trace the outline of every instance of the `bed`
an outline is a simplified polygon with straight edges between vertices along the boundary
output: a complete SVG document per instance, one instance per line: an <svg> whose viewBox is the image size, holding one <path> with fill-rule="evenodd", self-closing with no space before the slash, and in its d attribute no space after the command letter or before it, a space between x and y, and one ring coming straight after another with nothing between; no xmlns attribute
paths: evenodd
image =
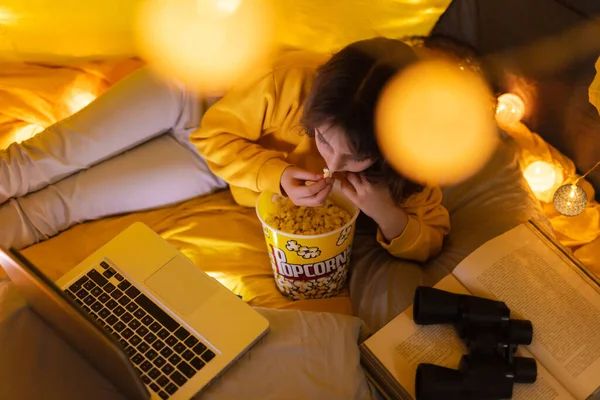
<svg viewBox="0 0 600 400"><path fill-rule="evenodd" d="M253 209L236 206L228 190L216 194L190 200L174 206L127 215L117 216L78 225L44 242L31 246L24 253L54 280L59 277L136 220L144 222L189 257L201 268L253 305L261 307L329 311L347 314L353 314L348 290L335 298L319 300L292 301L281 295L275 287L260 224ZM50 69L41 67L21 68L21 89L5 95L6 102L14 104L40 104L44 99L50 108L69 99L69 88L96 79L96 95L107 88L135 66L134 61L126 60L119 62ZM497 171L506 171L497 174L508 178L495 184L502 189L503 196L511 190L505 188L514 185L522 190L525 200L528 194L519 178L516 164L509 162L505 155L504 164L497 162L481 173L493 176ZM35 109L20 109L21 119L30 122L37 116L42 114L43 108L39 107ZM36 81L48 82L48 91L42 91L39 82L35 92L23 90ZM459 204L454 205L447 191L448 207L456 214L461 208ZM453 222L453 232L460 232L460 219ZM7 132L19 134L23 128L15 122L17 128ZM525 212L516 222L521 222L531 212ZM12 139L6 133L3 137L6 143ZM40 116L34 123L43 124ZM482 206L474 200L470 200L473 205ZM237 230L231 230L228 226L236 226ZM476 199L477 192L471 193ZM493 188L495 180L489 185ZM53 104L53 98L59 99ZM362 257L355 257L359 262Z"/></svg>
<svg viewBox="0 0 600 400"><path fill-rule="evenodd" d="M261 307L335 312L353 315L359 301L369 301L362 295L351 300L347 289L339 296L330 299L293 301L280 294L275 287L260 224L253 209L236 206L228 190L212 195L193 199L173 206L126 215L116 216L75 226L59 235L25 250L25 254L55 280L136 220L144 222L189 257L199 266L251 304ZM508 137L490 162L478 175L459 185L445 189L444 201L452 216L452 230L442 254L417 273L420 278L422 271L435 271L433 280L426 281L433 284L457 264L461 258L448 254L467 254L488 239L529 218L544 218L551 223L561 241L576 252L590 268L597 269L592 250L600 233L597 225L599 209L593 201L580 217L565 217L558 214L549 203L540 202L534 197L522 175L522 170L531 160L551 158L572 174L576 172L573 163L539 136L521 124L506 128ZM4 121L0 128L0 143L6 145L31 133L30 126L45 126L81 106L143 64L135 59L126 59L49 68L38 65L21 66L3 70L2 80L5 88L12 84L14 88L4 89L0 97L0 102L7 105L0 114ZM396 264L401 262L390 258L375 246L365 257L359 245L355 250L355 272L376 264ZM481 215L499 215L498 210L503 210L503 217L477 224L479 210L483 210ZM586 185L589 197L594 198L593 187ZM240 228L233 231L225 227L233 225ZM354 285L353 293L362 290ZM409 305L405 301L397 307ZM386 291L385 286L375 291ZM495 200L489 203L488 195ZM366 245L370 240L360 240ZM352 282L364 282L362 278Z"/></svg>
<svg viewBox="0 0 600 400"><path fill-rule="evenodd" d="M549 203L539 202L523 177L523 167L533 159L552 158L573 174L576 167L567 157L522 124L505 130L501 144L487 165L467 181L444 189L444 203L450 212L452 229L439 256L422 265L392 258L369 235L355 241L352 270L347 286L338 296L329 299L293 301L280 294L275 285L260 224L254 210L236 205L228 191L189 200L169 207L107 218L78 225L48 240L25 249L24 254L55 280L132 223L142 221L180 250L198 266L266 315L278 328L274 340L289 344L288 353L307 363L299 368L281 367L282 382L291 385L298 376L311 398L345 398L368 399L377 395L369 389L358 365L357 350L354 345L363 335L378 329L411 304L414 287L421 285L433 285L453 270L461 260L486 241L530 219L549 229L590 268L600 273L597 254L600 249L599 205L591 201L583 217L568 219L557 214ZM72 112L142 65L141 61L129 57L91 62L71 62L58 65L30 64L6 64L0 75L0 149L17 140L21 140ZM339 361L325 377L317 377L316 370L328 370L326 355L309 362L324 346L335 350ZM359 382L349 393L336 392L332 371ZM31 375L41 374L50 364L39 354L34 354L27 360ZM235 398L235 386L226 382L216 388L207 398ZM272 398L281 393L265 383L254 392L245 394L252 398ZM247 358L260 360L277 357L277 346L265 351L266 343ZM18 325L20 307L14 306L10 315L0 313L0 323L11 321L22 328L30 325ZM241 384L249 380L249 374L237 373L235 382ZM5 332L0 338L0 346L6 346L6 338L19 339ZM6 377L9 367L6 360L0 367L0 376ZM33 338L41 349L46 336L39 334ZM590 199L594 197L594 188L586 183ZM335 344L322 339L329 335L338 340ZM24 387L15 380L12 385L13 391ZM8 283L4 282L0 294L9 292ZM45 375L47 385L54 380ZM235 231L226 227L236 225Z"/></svg>

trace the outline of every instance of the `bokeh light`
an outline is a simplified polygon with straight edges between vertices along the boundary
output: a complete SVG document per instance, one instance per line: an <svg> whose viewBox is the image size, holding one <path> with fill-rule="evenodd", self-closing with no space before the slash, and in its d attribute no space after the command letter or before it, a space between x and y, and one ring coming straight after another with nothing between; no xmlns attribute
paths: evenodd
<svg viewBox="0 0 600 400"><path fill-rule="evenodd" d="M266 7L267 2L234 0L147 0L140 8L137 23L137 43L141 56L162 75L180 80L190 88L198 91L219 93L226 89L237 80L243 78L245 73L257 69L264 63L272 49L273 38L272 31L273 27L271 10Z"/></svg>
<svg viewBox="0 0 600 400"><path fill-rule="evenodd" d="M3 25L11 25L15 22L16 18L12 11L4 6L0 6L0 24Z"/></svg>
<svg viewBox="0 0 600 400"><path fill-rule="evenodd" d="M30 124L25 126L18 128L14 133L15 142L20 143L24 141L33 137L45 129L37 124Z"/></svg>
<svg viewBox="0 0 600 400"><path fill-rule="evenodd" d="M491 105L493 97L487 86L481 78L469 71L459 69L456 65L443 61L435 60L420 63L397 75L383 91L377 109L376 121L379 144L385 157L396 170L408 178L423 183L442 185L456 184L470 177L483 167L493 153L498 142L497 130Z"/></svg>
<svg viewBox="0 0 600 400"><path fill-rule="evenodd" d="M216 0L216 8L221 12L227 13L231 14L237 11L237 10L241 4L242 0ZM212 0L199 0L200 12L204 6L201 2L209 2Z"/></svg>
<svg viewBox="0 0 600 400"><path fill-rule="evenodd" d="M510 93L505 93L498 97L498 102L496 110L496 118L499 124L510 125L520 122L525 113L525 105L523 100L517 95Z"/></svg>
<svg viewBox="0 0 600 400"><path fill-rule="evenodd" d="M554 164L539 160L528 165L523 172L523 174L533 192L539 200L549 201L550 192L561 184L563 180L563 177L561 172Z"/></svg>

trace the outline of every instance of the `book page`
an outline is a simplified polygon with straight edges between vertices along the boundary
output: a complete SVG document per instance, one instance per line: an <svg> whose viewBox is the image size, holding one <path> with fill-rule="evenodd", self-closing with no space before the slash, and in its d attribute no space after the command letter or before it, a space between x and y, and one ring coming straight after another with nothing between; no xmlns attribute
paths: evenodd
<svg viewBox="0 0 600 400"><path fill-rule="evenodd" d="M415 384L416 370L419 363L430 363L457 370L461 357L468 351L452 325L440 325L420 326L415 324L413 320L413 310L411 306L365 342L368 347L380 362L410 395L415 399ZM538 380L533 384L515 384L513 399L534 400L573 400L572 396L538 362ZM470 294L453 275L449 275L437 284L436 288L456 293ZM530 356L523 348L524 356Z"/></svg>
<svg viewBox="0 0 600 400"><path fill-rule="evenodd" d="M532 384L515 384L513 390L513 399L540 400L553 399L568 400L566 399L575 400L575 399L539 361L537 361L537 380ZM536 358L523 347L519 347L516 353L517 356L523 357Z"/></svg>
<svg viewBox="0 0 600 400"><path fill-rule="evenodd" d="M577 399L585 399L600 386L600 295L550 247L544 242L526 225L521 225L487 243L463 260L453 273L475 295L503 300L511 310L511 318L528 319L533 323L534 339L528 349Z"/></svg>
<svg viewBox="0 0 600 400"><path fill-rule="evenodd" d="M442 325L420 326L416 325L413 320L413 310L412 305L401 314L364 342L387 370L397 379L400 385L415 399L415 384L416 368L419 363L430 363L451 368L457 368L461 357L467 351L452 325ZM451 292L469 294L467 290L450 274L438 283L437 287Z"/></svg>

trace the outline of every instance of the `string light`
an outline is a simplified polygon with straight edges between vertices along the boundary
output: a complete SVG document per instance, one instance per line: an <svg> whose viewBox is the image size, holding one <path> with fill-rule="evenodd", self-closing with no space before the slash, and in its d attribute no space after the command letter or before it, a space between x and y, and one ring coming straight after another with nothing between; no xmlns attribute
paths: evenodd
<svg viewBox="0 0 600 400"><path fill-rule="evenodd" d="M496 110L496 120L501 124L508 125L512 125L519 122L523 117L525 113L525 105L523 100L517 95L510 93L506 93L498 97L498 104Z"/></svg>
<svg viewBox="0 0 600 400"><path fill-rule="evenodd" d="M44 129L43 127L37 124L29 124L17 130L14 135L15 137L15 142L20 143L26 140L31 138L36 135Z"/></svg>
<svg viewBox="0 0 600 400"><path fill-rule="evenodd" d="M583 175L570 184L565 184L557 189L553 197L553 203L556 210L561 214L567 216L576 216L582 213L586 208L588 201L587 195L583 189L578 184L581 179L583 179L600 165L600 161Z"/></svg>
<svg viewBox="0 0 600 400"><path fill-rule="evenodd" d="M553 188L557 183L561 184L562 176L558 175L554 165L544 161L536 161L527 166L523 173L529 185L536 195L546 192Z"/></svg>
<svg viewBox="0 0 600 400"><path fill-rule="evenodd" d="M96 99L95 95L89 91L75 87L69 93L60 106L66 108L67 115L74 114ZM28 124L17 129L14 133L14 140L16 143L20 143L33 137L44 130L44 127L37 124Z"/></svg>
<svg viewBox="0 0 600 400"><path fill-rule="evenodd" d="M589 174L600 165L600 161L592 168L574 182L559 186L552 197L552 201L555 208L560 214L567 216L575 216L581 214L586 208L588 201L587 195L583 189L578 185L579 181ZM563 178L562 173L558 175L555 165L542 161L536 161L531 164L524 170L523 174L532 190L538 199L546 201L553 188L562 183ZM497 98L496 119L499 124L506 125L512 125L520 122L525 113L525 105L523 100L518 96L512 93L505 93Z"/></svg>
<svg viewBox="0 0 600 400"><path fill-rule="evenodd" d="M79 88L73 88L66 102L69 112L73 114L79 111L85 107L97 97L93 93Z"/></svg>
<svg viewBox="0 0 600 400"><path fill-rule="evenodd" d="M580 187L575 184L568 184L560 187L554 194L553 203L556 210L561 214L567 216L575 216L581 214L587 205L588 200L585 191Z"/></svg>

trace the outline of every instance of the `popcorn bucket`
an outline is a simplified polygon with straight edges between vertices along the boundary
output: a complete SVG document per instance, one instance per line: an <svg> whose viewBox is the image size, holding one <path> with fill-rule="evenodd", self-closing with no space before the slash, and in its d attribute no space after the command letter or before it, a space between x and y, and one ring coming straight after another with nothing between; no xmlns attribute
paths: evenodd
<svg viewBox="0 0 600 400"><path fill-rule="evenodd" d="M337 295L344 285L348 274L351 252L355 231L356 220L360 210L337 190L333 189L330 199L336 206L348 212L351 217L349 221L343 226L330 232L317 235L297 235L280 231L271 226L266 222L270 215L277 214L279 206L277 200L281 197L276 194L265 192L261 193L257 202L257 214L262 224L273 271L277 287L282 293L295 300L327 298Z"/></svg>

